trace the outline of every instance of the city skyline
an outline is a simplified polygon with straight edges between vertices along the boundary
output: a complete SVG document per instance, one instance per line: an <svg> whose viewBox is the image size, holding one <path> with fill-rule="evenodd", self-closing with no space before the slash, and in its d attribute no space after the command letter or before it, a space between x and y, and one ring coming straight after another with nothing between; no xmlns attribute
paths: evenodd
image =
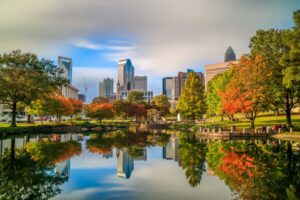
<svg viewBox="0 0 300 200"><path fill-rule="evenodd" d="M4 0L0 9L0 25L6 29L1 32L0 54L15 49L35 52L42 57L54 60L60 55L73 59L73 85L78 88L80 92L84 94L85 78L88 85L87 102L98 95L98 82L104 78L109 77L117 81L117 65L119 60L129 58L134 62L137 74L144 74L148 76L148 88L154 91L155 95L161 94L161 81L163 77L172 76L173 72L183 71L187 68L191 68L198 72L204 72L204 65L218 63L224 61L224 53L229 45L233 47L238 58L243 54L248 52L249 37L255 34L256 29L279 28L292 28L292 14L300 5L300 1L292 1L283 4L281 0L269 1L198 1L192 0L185 2L163 1L119 1L109 2L92 0L88 3L79 1L57 0L40 2L32 0L27 0L20 2L15 2ZM157 14L153 15L152 10L156 10Z"/></svg>

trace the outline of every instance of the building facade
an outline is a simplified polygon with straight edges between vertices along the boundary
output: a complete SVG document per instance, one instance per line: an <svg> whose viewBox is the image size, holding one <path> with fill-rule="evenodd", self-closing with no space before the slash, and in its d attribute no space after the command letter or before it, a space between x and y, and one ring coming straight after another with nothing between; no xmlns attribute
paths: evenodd
<svg viewBox="0 0 300 200"><path fill-rule="evenodd" d="M112 94L113 94L113 79L107 78L105 79L101 82L99 84L99 96L103 97L107 97Z"/></svg>
<svg viewBox="0 0 300 200"><path fill-rule="evenodd" d="M78 91L79 91L76 87L69 85L65 85L61 87L61 95L67 98L78 99Z"/></svg>
<svg viewBox="0 0 300 200"><path fill-rule="evenodd" d="M208 82L215 76L218 74L222 73L226 71L232 66L238 64L238 61L231 61L229 62L225 62L213 64L209 64L205 66L205 90L206 90Z"/></svg>
<svg viewBox="0 0 300 200"><path fill-rule="evenodd" d="M133 89L136 90L145 92L146 90L147 92L147 76L134 76L134 85Z"/></svg>
<svg viewBox="0 0 300 200"><path fill-rule="evenodd" d="M120 90L123 91L129 91L134 88L134 68L130 59L126 59L124 60L120 60L118 64L118 82L120 85Z"/></svg>
<svg viewBox="0 0 300 200"><path fill-rule="evenodd" d="M164 79L163 77L162 90L163 95L168 96L166 97L170 100L178 100L179 92L179 90L178 77L165 77Z"/></svg>
<svg viewBox="0 0 300 200"><path fill-rule="evenodd" d="M144 100L148 102L150 102L153 98L153 91L145 91L147 92L143 92L144 96ZM126 100L128 98L129 92L130 91L120 91L120 97L118 97L122 100Z"/></svg>
<svg viewBox="0 0 300 200"><path fill-rule="evenodd" d="M72 59L70 58L59 56L58 57L58 67L64 71L63 76L64 77L69 81L69 84L72 84Z"/></svg>

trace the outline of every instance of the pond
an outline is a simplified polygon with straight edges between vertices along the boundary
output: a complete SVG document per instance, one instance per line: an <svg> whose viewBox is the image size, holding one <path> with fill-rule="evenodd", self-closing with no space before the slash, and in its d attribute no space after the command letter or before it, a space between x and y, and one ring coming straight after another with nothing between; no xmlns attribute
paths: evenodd
<svg viewBox="0 0 300 200"><path fill-rule="evenodd" d="M172 132L132 133L118 130L99 134L74 134L30 135L0 139L0 199L94 199L215 199L298 199L300 190L300 144L296 142L286 142L272 139L230 140L217 140L198 138L195 134L184 132Z"/></svg>

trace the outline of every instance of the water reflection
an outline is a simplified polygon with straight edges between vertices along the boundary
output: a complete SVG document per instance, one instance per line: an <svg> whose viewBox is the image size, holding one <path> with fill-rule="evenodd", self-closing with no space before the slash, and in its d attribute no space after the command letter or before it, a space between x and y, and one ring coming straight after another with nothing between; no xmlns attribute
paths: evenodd
<svg viewBox="0 0 300 200"><path fill-rule="evenodd" d="M102 134L92 134L84 135L80 134L44 135L27 136L0 140L0 199L47 199L52 197L65 198L74 193L73 199L88 199L111 198L118 193L124 199L151 199L155 197L165 199L180 199L184 198L195 199L201 197L205 199L296 199L300 197L300 160L299 143L285 142L274 140L215 140L198 138L194 133L181 133L167 134L162 132L144 133L133 133L122 131L115 131ZM77 191L89 189L90 192L83 197L77 195ZM99 158L104 159L97 165L102 167L93 167L92 162L100 162ZM173 185L171 193L161 189L165 187L170 189L169 185ZM165 181L169 184L163 187L155 186ZM106 189L90 191L98 185ZM103 182L95 181L101 175ZM114 187L113 191L106 187ZM191 190L187 188L194 188L197 190ZM182 181L179 177L185 177Z"/></svg>

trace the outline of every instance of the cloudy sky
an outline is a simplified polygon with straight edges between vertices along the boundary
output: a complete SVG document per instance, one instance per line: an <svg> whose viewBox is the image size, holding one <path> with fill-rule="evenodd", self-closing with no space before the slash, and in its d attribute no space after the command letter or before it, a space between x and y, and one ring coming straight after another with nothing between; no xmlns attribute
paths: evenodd
<svg viewBox="0 0 300 200"><path fill-rule="evenodd" d="M232 46L238 56L248 52L249 39L257 29L282 28L288 28L293 25L292 18L292 12L300 8L300 0L181 0L0 0L0 53L7 52L13 49L20 49L36 53L40 56L56 61L58 55L65 56L73 58L73 84L83 92L85 78L88 86L88 101L98 95L98 82L106 77L117 78L117 61L126 58L130 58L135 66L136 75L148 75L148 88L152 90L157 94L161 93L162 77L175 75L179 71L185 71L187 67L203 72L205 64L223 61L225 52L228 46Z"/></svg>

